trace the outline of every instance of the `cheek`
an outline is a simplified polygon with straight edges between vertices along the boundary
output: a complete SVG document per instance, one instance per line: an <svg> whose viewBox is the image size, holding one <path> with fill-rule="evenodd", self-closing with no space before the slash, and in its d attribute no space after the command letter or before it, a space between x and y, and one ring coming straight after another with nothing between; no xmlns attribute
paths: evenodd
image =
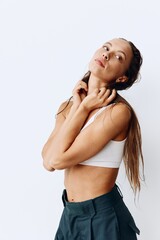
<svg viewBox="0 0 160 240"><path fill-rule="evenodd" d="M93 70L95 63L95 54L91 59L88 66L90 71L92 68Z"/></svg>
<svg viewBox="0 0 160 240"><path fill-rule="evenodd" d="M125 66L123 64L116 61L115 60L113 66L112 70L113 74L115 77L116 78L120 77L120 76L124 75L125 71Z"/></svg>
<svg viewBox="0 0 160 240"><path fill-rule="evenodd" d="M101 51L98 49L93 55L91 59L93 60L94 59L100 56L101 55Z"/></svg>
<svg viewBox="0 0 160 240"><path fill-rule="evenodd" d="M93 55L90 61L88 67L89 65L89 71L90 69L91 68L95 67L95 59L99 57L100 57L101 53L100 50L97 50Z"/></svg>

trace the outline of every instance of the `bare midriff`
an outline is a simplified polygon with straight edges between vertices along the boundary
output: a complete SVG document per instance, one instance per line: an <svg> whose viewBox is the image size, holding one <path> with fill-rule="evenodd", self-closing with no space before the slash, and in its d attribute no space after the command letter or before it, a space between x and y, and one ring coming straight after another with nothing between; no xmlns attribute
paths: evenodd
<svg viewBox="0 0 160 240"><path fill-rule="evenodd" d="M118 168L113 168L99 167L83 165L77 165L72 167L65 170L65 176L64 183L67 193L68 201L71 202L80 202L95 198L106 193L111 191L115 184L116 179L118 172Z"/></svg>

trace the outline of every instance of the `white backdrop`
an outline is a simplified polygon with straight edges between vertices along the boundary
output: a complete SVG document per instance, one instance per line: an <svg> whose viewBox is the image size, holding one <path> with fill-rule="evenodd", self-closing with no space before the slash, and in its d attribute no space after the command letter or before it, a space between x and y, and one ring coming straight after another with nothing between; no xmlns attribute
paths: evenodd
<svg viewBox="0 0 160 240"><path fill-rule="evenodd" d="M134 42L142 53L144 61L141 73L142 77L141 81L128 91L122 93L134 108L138 115L142 130L146 182L143 187L138 201L135 205L132 192L125 177L123 165L122 165L118 181L124 196L125 201L133 215L141 232L140 240L160 240L159 222L160 206L160 177L159 170L160 164L158 155L160 127L159 97L158 93L160 85L159 60L160 56L159 13L158 0L147 1L113 0L86 1L62 0L56 1L52 0L0 0L0 111L0 143L1 147L0 156L0 240L52 240L59 222L62 209L61 194L63 187L63 171L57 171L53 173L47 172L42 165L41 150L54 125L54 116L60 103L70 97L72 89L76 83L83 75L87 69L90 58L96 49L106 41L116 37L124 37Z"/></svg>

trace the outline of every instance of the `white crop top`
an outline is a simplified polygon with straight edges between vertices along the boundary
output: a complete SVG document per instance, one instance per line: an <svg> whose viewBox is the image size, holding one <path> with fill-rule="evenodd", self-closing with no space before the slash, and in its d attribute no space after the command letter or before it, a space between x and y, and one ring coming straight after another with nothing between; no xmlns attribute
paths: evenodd
<svg viewBox="0 0 160 240"><path fill-rule="evenodd" d="M78 164L86 165L102 167L115 168L119 168L122 160L123 154L124 146L126 139L125 139L121 141L117 141L111 140L104 146L104 148L95 155L87 160L80 163ZM84 126L82 129L83 129L93 122L94 120L107 106L103 107L95 114L94 114Z"/></svg>

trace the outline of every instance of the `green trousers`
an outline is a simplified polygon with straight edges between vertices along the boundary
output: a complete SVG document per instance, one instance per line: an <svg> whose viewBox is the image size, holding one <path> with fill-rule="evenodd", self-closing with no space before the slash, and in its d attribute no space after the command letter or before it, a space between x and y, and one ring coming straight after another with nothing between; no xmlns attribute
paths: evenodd
<svg viewBox="0 0 160 240"><path fill-rule="evenodd" d="M67 201L67 194L65 189L63 193L62 199L64 204L64 208L58 229L54 240L137 240L136 234L140 234L140 232L136 225L132 216L128 209L123 201L122 195L117 185L115 185L113 189L108 193L90 200L85 201L76 203Z"/></svg>

